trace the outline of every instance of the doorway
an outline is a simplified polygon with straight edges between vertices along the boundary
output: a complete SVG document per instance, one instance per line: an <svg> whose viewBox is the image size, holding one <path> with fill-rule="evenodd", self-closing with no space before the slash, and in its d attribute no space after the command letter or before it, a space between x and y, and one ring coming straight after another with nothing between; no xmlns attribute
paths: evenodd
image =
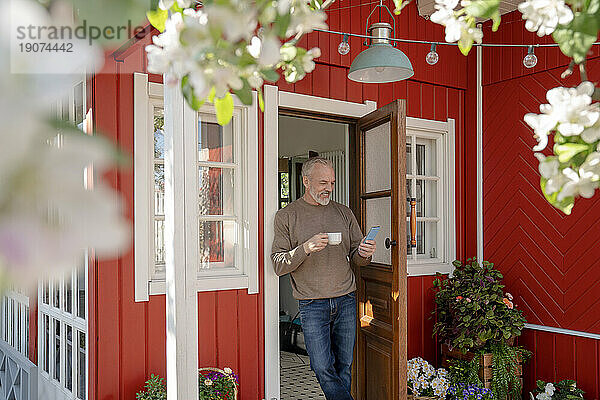
<svg viewBox="0 0 600 400"><path fill-rule="evenodd" d="M320 156L331 161L335 171L336 181L332 195L333 201L349 206L350 194L349 180L350 140L349 123L333 119L323 120L297 115L293 113L281 111L278 118L278 209L282 209L292 202L301 198L304 194L301 172L303 163L311 157ZM320 400L325 398L313 373L310 369L309 360L305 348L297 301L292 294L291 278L289 274L279 278L279 326L280 338L279 349L280 371L280 387L281 399L292 400Z"/></svg>

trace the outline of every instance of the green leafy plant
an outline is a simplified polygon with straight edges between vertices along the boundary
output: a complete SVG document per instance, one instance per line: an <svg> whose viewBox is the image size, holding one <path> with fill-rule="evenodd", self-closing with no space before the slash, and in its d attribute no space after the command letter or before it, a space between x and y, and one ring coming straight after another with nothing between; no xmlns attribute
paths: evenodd
<svg viewBox="0 0 600 400"><path fill-rule="evenodd" d="M477 354L471 361L456 359L450 360L450 364L448 368L448 377L451 383L455 384L459 384L459 383L468 385L483 386L478 374L480 365L480 356Z"/></svg>
<svg viewBox="0 0 600 400"><path fill-rule="evenodd" d="M224 368L222 372L219 370L205 370L199 372L199 400L234 400L238 382L237 376L228 368Z"/></svg>
<svg viewBox="0 0 600 400"><path fill-rule="evenodd" d="M455 270L453 276L445 279L440 274L434 282L434 287L438 289L435 297L436 307L432 314L436 317L433 334L438 336L440 341L447 344L451 349L455 348L465 353L469 350L484 349L494 343L504 343L521 334L525 321L521 311L516 309L512 301L512 295L503 292L504 286L501 282L502 274L494 268L494 264L484 261L481 265L474 259L468 259L464 266L459 260L453 263Z"/></svg>
<svg viewBox="0 0 600 400"><path fill-rule="evenodd" d="M509 399L521 399L522 385L520 375L518 370L520 361L525 361L531 357L531 352L521 347L516 347L510 346L503 342L496 342L491 344L490 349L493 355L492 376L492 383L491 388L495 398L499 400Z"/></svg>
<svg viewBox="0 0 600 400"><path fill-rule="evenodd" d="M161 378L157 375L152 374L150 378L146 382L144 386L145 390L137 393L135 398L138 400L166 400L167 396L166 391L166 386L163 381L163 378Z"/></svg>
<svg viewBox="0 0 600 400"><path fill-rule="evenodd" d="M535 393L535 399L540 400L570 400L583 399L584 391L577 387L577 381L566 379L556 383L547 383L538 379L536 388L530 397L533 399Z"/></svg>

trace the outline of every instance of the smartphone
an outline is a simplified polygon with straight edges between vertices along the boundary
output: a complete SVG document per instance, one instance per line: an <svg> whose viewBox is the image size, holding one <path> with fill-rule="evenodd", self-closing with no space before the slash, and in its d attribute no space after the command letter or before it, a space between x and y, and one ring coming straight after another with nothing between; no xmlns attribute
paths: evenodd
<svg viewBox="0 0 600 400"><path fill-rule="evenodd" d="M370 228L370 229L364 240L374 240L378 233L380 229L380 226L374 226Z"/></svg>

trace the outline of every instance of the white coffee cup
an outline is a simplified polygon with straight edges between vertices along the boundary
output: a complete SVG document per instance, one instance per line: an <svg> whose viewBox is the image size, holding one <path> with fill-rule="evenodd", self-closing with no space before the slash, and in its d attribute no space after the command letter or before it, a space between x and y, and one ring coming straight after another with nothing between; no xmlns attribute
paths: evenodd
<svg viewBox="0 0 600 400"><path fill-rule="evenodd" d="M340 232L336 232L332 233L327 233L328 237L328 244L333 245L337 245L341 243L342 237L342 233Z"/></svg>

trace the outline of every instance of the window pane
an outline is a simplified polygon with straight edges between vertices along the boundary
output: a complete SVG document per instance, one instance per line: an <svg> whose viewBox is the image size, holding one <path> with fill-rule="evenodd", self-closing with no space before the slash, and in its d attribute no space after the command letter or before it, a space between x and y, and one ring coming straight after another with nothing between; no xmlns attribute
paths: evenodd
<svg viewBox="0 0 600 400"><path fill-rule="evenodd" d="M72 390L72 372L73 368L72 364L73 348L72 326L66 325L65 362L65 387L70 393Z"/></svg>
<svg viewBox="0 0 600 400"><path fill-rule="evenodd" d="M416 147L416 154L417 174L420 175L434 176L437 175L436 166L436 151L435 140L423 139L418 139Z"/></svg>
<svg viewBox="0 0 600 400"><path fill-rule="evenodd" d="M232 169L199 167L199 211L200 215L225 215L234 216L234 173Z"/></svg>
<svg viewBox="0 0 600 400"><path fill-rule="evenodd" d="M22 338L21 334L22 330L22 325L21 321L22 313L21 306L17 304L17 314L16 319L17 317L16 324L16 348L17 352L21 352L21 344Z"/></svg>
<svg viewBox="0 0 600 400"><path fill-rule="evenodd" d="M23 353L24 355L28 356L29 352L29 307L26 306L25 309L25 348Z"/></svg>
<svg viewBox="0 0 600 400"><path fill-rule="evenodd" d="M202 122L202 116L201 114L199 119L198 146L198 161L224 162L229 163L234 162L233 149L233 128L231 123L224 127L212 122Z"/></svg>
<svg viewBox="0 0 600 400"><path fill-rule="evenodd" d="M77 376L78 398L84 400L86 399L86 342L86 337L84 332L78 332L79 337L78 343L77 372Z"/></svg>
<svg viewBox="0 0 600 400"><path fill-rule="evenodd" d="M53 289L53 306L56 308L60 308L60 278L59 280L58 278L54 280Z"/></svg>
<svg viewBox="0 0 600 400"><path fill-rule="evenodd" d="M159 159L164 159L164 110L161 108L154 108L154 158Z"/></svg>
<svg viewBox="0 0 600 400"><path fill-rule="evenodd" d="M60 369L61 365L60 348L61 344L60 343L60 338L61 330L60 321L56 320L53 320L54 330L54 367L55 365L54 372L54 379L60 382L60 374L61 370Z"/></svg>
<svg viewBox="0 0 600 400"><path fill-rule="evenodd" d="M216 266L221 267L235 267L236 233L236 221L206 221L200 222L199 229L200 269L206 269L211 268ZM215 266L214 263L220 263Z"/></svg>
<svg viewBox="0 0 600 400"><path fill-rule="evenodd" d="M406 151L406 168L407 174L411 175L413 170L412 167L412 146L410 142L410 138L407 138Z"/></svg>
<svg viewBox="0 0 600 400"><path fill-rule="evenodd" d="M14 312L15 314L14 307L14 300L10 298L9 317L9 344L14 347Z"/></svg>
<svg viewBox="0 0 600 400"><path fill-rule="evenodd" d="M74 89L74 105L73 103L74 108L73 112L74 118L74 122L79 128L83 130L83 122L85 117L84 104L84 85L83 81L77 84Z"/></svg>
<svg viewBox="0 0 600 400"><path fill-rule="evenodd" d="M164 164L154 164L154 211L155 215L164 215L164 193L165 187Z"/></svg>
<svg viewBox="0 0 600 400"><path fill-rule="evenodd" d="M50 292L49 285L49 284L46 280L43 285L43 303L50 305L49 304L49 290Z"/></svg>
<svg viewBox="0 0 600 400"><path fill-rule="evenodd" d="M410 259L410 255L412 255L411 238L410 223L411 222L407 221L406 229L407 241L407 254L409 257L409 261Z"/></svg>
<svg viewBox="0 0 600 400"><path fill-rule="evenodd" d="M164 234L165 224L164 220L156 220L155 223L155 262L156 266L162 265L164 269L165 259L165 247Z"/></svg>
<svg viewBox="0 0 600 400"><path fill-rule="evenodd" d="M417 255L421 258L438 258L437 233L437 222L417 222Z"/></svg>
<svg viewBox="0 0 600 400"><path fill-rule="evenodd" d="M50 338L50 327L49 318L46 314L43 317L43 331L44 335L43 340L44 372L49 373L49 356L50 352L49 348Z"/></svg>
<svg viewBox="0 0 600 400"><path fill-rule="evenodd" d="M64 288L65 286L64 295L64 310L69 313L72 313L72 274L71 272L67 272L66 274L65 272L64 283Z"/></svg>
<svg viewBox="0 0 600 400"><path fill-rule="evenodd" d="M433 181L429 181L417 180L417 205L416 203L417 215L419 217L437 217L437 182Z"/></svg>
<svg viewBox="0 0 600 400"><path fill-rule="evenodd" d="M85 299L86 288L85 283L85 263L84 266L80 266L77 270L77 279L78 301L78 314L77 312L78 317L85 319L86 318Z"/></svg>

